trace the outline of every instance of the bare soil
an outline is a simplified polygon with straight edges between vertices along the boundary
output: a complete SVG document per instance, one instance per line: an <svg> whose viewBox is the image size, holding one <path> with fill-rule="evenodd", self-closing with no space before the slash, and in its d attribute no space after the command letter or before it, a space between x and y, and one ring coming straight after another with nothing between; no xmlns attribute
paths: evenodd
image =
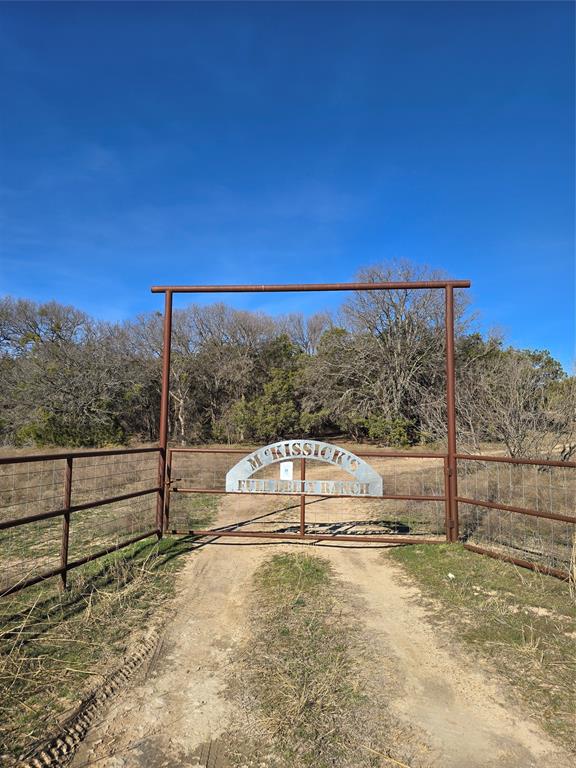
<svg viewBox="0 0 576 768"><path fill-rule="evenodd" d="M246 540L239 543L211 543L197 548L178 578L177 591L160 648L145 673L115 699L104 719L93 727L73 762L74 768L91 765L113 768L204 766L215 768L224 765L226 734L240 715L229 695L228 683L235 658L247 640L247 616L251 595L251 579L256 568L274 552L295 550L299 545ZM513 691L504 689L491 675L454 648L449 636L427 619L418 589L401 577L398 567L382 556L381 546L315 545L315 552L328 558L336 575L357 598L362 609L358 616L383 661L382 686L386 686L391 709L422 740L431 768L537 768L567 768L572 764L569 756L553 744L514 704ZM389 673L391 665L395 672L392 686ZM381 766L393 764L382 756Z"/></svg>

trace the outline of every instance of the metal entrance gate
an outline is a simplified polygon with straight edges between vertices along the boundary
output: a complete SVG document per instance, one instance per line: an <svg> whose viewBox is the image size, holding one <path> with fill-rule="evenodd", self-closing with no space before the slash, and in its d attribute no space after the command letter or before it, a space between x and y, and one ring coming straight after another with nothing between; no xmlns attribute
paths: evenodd
<svg viewBox="0 0 576 768"><path fill-rule="evenodd" d="M165 297L163 336L161 409L160 413L158 485L157 528L163 532L180 532L226 536L265 536L269 538L321 538L403 542L447 540L453 542L458 540L457 461L455 399L454 327L454 288L469 288L470 281L433 281L271 285L204 286L156 286L151 289L153 293L163 293ZM266 518L269 525L273 514L259 510L250 518L228 522L216 520L216 527L201 525L186 525L186 510L170 508L172 497L183 498L187 493L206 496L226 493L222 481L215 478L211 484L188 484L184 475L178 479L178 464L184 454L191 456L210 452L214 455L233 455L233 451L222 449L168 449L170 370L173 294L311 292L342 291L427 290L443 290L445 297L445 358L446 372L447 454L387 453L373 452L365 455L371 462L382 459L435 459L442 462L441 485L434 488L434 492L382 493L380 503L443 504L443 526L430 526L425 537L415 536L405 519L406 509L395 512L396 534L400 525L409 526L406 535L397 535L393 532L383 532L383 526L368 529L364 526L349 526L345 532L334 525L330 531L325 530L329 521L310 523L310 506L327 507L323 494L300 493L298 501L300 511L298 519L266 531L262 522L254 529L254 524ZM304 457L300 463L301 480L313 469L313 463ZM385 489L390 486L383 475Z"/></svg>
<svg viewBox="0 0 576 768"><path fill-rule="evenodd" d="M449 540L453 529L447 492L448 478L448 454L374 451L356 452L355 456L365 461L382 480L379 495L358 495L358 483L350 483L348 489L343 479L333 479L335 470L320 461L306 457L291 458L297 479L293 483L274 480L275 465L259 468L252 483L262 483L263 490L241 493L226 490L226 476L239 459L251 454L249 450L222 448L170 448L168 452L164 528L165 533L204 536L255 537L273 539L306 539L340 541L403 543L439 543ZM336 494L323 495L320 491L329 490L336 483L340 484ZM271 491L265 486L274 483Z"/></svg>

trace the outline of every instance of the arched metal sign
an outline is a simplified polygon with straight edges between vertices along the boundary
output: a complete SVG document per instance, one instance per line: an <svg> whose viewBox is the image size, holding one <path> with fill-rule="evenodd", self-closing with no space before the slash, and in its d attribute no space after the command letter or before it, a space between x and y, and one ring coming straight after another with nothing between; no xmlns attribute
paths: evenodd
<svg viewBox="0 0 576 768"><path fill-rule="evenodd" d="M239 461L226 475L226 492L245 493L268 493L307 494L327 496L383 496L383 479L369 464L345 449L335 445L314 440L288 440L275 443L259 449ZM271 464L288 462L295 459L306 459L328 463L352 475L353 480L335 480L313 479L305 480L283 479L281 471L279 478L253 478L254 474Z"/></svg>

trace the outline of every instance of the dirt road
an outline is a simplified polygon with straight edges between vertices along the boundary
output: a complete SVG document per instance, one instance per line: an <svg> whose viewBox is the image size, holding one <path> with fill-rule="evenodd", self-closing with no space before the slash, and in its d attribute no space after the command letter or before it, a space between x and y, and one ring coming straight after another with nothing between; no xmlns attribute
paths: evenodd
<svg viewBox="0 0 576 768"><path fill-rule="evenodd" d="M74 768L89 765L112 768L207 766L217 768L225 734L235 716L233 705L227 700L226 689L232 660L243 643L252 576L259 563L274 552L294 550L297 545L259 542L209 544L192 553L178 580L178 594L159 649L145 675L117 697L103 720L94 726L73 762ZM442 632L429 623L415 587L409 585L379 547L337 547L329 544L313 546L315 553L329 558L336 574L365 607L358 619L363 622L388 670L394 667L396 680L390 692L391 708L402 720L414 726L427 745L431 768L568 768L571 759L551 744L550 740L513 705L513 691L504 691L488 674L457 651Z"/></svg>

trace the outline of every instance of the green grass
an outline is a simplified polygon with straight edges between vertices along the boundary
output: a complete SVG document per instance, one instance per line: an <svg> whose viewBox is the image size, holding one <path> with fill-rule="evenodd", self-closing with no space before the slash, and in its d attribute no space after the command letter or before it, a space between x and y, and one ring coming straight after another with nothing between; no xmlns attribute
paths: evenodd
<svg viewBox="0 0 576 768"><path fill-rule="evenodd" d="M214 524L216 520L218 512L220 500L220 496L216 494L183 494L173 493L171 496L171 525L175 523L177 528L205 530Z"/></svg>
<svg viewBox="0 0 576 768"><path fill-rule="evenodd" d="M552 577L536 573L468 551L458 545L420 545L395 549L386 554L400 564L417 582L430 601L428 605L431 615L446 627L457 643L491 666L512 685L514 698L519 697L528 711L541 722L548 733L570 748L575 750L574 715L576 708L576 610L567 584Z"/></svg>
<svg viewBox="0 0 576 768"><path fill-rule="evenodd" d="M328 561L319 557L300 554L279 554L274 556L260 568L255 577L256 587L267 594L271 592L274 596L284 600L291 594L307 595L321 588L326 587L330 580L331 571Z"/></svg>
<svg viewBox="0 0 576 768"><path fill-rule="evenodd" d="M191 538L157 540L152 538L69 572L69 589L61 594L56 578L0 600L0 755L15 756L52 731L65 713L77 704L84 693L102 680L102 676L117 666L133 640L142 635L165 598L172 593L175 572L184 562L181 556L193 548Z"/></svg>

